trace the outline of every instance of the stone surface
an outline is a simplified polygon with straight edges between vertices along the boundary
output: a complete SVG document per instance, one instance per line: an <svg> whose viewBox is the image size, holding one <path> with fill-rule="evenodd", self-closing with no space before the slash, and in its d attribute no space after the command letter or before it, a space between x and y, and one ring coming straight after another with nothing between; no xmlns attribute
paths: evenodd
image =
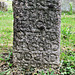
<svg viewBox="0 0 75 75"><path fill-rule="evenodd" d="M13 0L14 19L14 35L13 42L14 48L13 59L14 63L18 64L17 65L28 69L32 67L33 68L43 69L47 68L46 69L50 68L50 64L51 66L51 67L55 69L58 68L59 64L60 47L60 31L61 15L61 1L59 0Z"/></svg>

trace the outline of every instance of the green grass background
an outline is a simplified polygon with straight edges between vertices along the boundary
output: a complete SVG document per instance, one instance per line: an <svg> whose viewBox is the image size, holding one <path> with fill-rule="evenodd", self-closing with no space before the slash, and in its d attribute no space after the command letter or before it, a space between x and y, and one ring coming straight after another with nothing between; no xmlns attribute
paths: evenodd
<svg viewBox="0 0 75 75"><path fill-rule="evenodd" d="M13 17L12 6L12 2L11 1L7 1L8 5L8 11L4 12L0 11L0 54L1 52L5 52L8 51L11 47L12 49L13 43L12 45L13 39Z"/></svg>

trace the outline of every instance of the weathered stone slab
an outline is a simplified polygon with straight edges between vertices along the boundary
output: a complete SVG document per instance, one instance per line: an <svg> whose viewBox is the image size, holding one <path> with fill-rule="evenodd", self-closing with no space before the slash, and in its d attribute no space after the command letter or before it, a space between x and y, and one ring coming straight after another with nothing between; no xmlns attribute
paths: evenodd
<svg viewBox="0 0 75 75"><path fill-rule="evenodd" d="M17 63L15 64L22 66L20 67L28 68L32 67L40 69L50 68L50 64L52 67L53 68L57 68L59 65L60 46L60 31L61 15L61 7L60 0L13 0L14 19L14 39L13 43L14 47L13 59L14 63Z"/></svg>

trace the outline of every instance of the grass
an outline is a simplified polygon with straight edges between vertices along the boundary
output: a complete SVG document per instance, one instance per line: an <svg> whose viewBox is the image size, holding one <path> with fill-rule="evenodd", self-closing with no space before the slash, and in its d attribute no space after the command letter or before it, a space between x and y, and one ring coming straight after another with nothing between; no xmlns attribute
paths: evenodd
<svg viewBox="0 0 75 75"><path fill-rule="evenodd" d="M11 48L13 40L13 19L12 6L11 7L12 3L11 1L8 1L8 5L9 3L8 7L8 11L6 12L4 12L0 11L0 52L2 52L6 51L10 48Z"/></svg>
<svg viewBox="0 0 75 75"><path fill-rule="evenodd" d="M68 66L62 66L61 70L62 68L61 72L63 72L63 74L62 75L67 74L65 74L67 70L67 68L69 72L67 73L69 73L74 70L75 70L75 63L74 65L75 61L74 59L75 57L75 51L74 53L75 49L75 14L70 15L67 13L62 13L61 18L61 52L60 61L64 60L63 61L62 65L63 64L64 65L65 64ZM10 1L8 1L9 6L8 7L8 11L4 12L0 11L0 53L9 51L12 47L13 46L12 42L13 44L13 19L12 6L11 8L12 2ZM62 69L66 68L65 69L65 70Z"/></svg>
<svg viewBox="0 0 75 75"><path fill-rule="evenodd" d="M75 35L75 14L71 15L66 15L65 12L63 16L62 14L61 21L61 48L62 50L64 46L65 50L66 48L70 48L71 50L75 48L75 37L74 39Z"/></svg>

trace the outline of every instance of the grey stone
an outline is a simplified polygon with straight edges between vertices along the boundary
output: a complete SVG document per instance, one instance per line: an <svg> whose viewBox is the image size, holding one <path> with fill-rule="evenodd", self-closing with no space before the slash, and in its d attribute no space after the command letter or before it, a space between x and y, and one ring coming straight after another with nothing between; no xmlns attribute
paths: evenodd
<svg viewBox="0 0 75 75"><path fill-rule="evenodd" d="M61 1L59 0L13 0L13 4L14 18L14 31L13 46L14 44L13 49L14 49L13 58L14 63L19 66L25 68L29 68L33 67L39 69L49 69L51 64L51 67L54 69L56 69L56 66L59 67L59 63L60 49L60 32L61 16Z"/></svg>

